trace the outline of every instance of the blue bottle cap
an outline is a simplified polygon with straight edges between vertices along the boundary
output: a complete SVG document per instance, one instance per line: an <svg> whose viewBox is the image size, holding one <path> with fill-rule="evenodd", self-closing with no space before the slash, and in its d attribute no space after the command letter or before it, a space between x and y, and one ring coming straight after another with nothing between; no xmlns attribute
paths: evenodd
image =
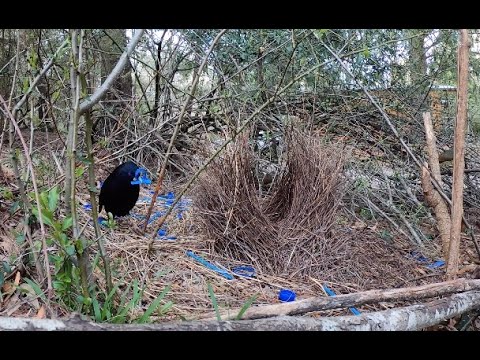
<svg viewBox="0 0 480 360"><path fill-rule="evenodd" d="M296 295L294 291L286 289L282 289L279 293L279 295L278 299L281 301L286 302L290 302L295 300Z"/></svg>
<svg viewBox="0 0 480 360"><path fill-rule="evenodd" d="M166 229L162 228L158 230L158 236L162 237L166 235L167 233Z"/></svg>

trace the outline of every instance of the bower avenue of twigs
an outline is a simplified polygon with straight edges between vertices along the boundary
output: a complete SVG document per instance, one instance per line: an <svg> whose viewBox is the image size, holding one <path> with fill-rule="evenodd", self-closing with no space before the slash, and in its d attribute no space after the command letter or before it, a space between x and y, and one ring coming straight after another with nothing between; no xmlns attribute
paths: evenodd
<svg viewBox="0 0 480 360"><path fill-rule="evenodd" d="M344 186L342 171L345 154L338 146L321 144L320 140L300 133L292 132L287 140L284 165L281 163L279 172L274 174L270 194L262 198L259 194L255 172L254 155L246 136L240 139L209 167L200 179L194 197L197 214L202 224L202 229L211 241L216 252L237 260L252 263L256 269L277 275L290 276L298 273L319 275L329 273L339 266L347 256L345 239L334 236L332 232L337 217Z"/></svg>

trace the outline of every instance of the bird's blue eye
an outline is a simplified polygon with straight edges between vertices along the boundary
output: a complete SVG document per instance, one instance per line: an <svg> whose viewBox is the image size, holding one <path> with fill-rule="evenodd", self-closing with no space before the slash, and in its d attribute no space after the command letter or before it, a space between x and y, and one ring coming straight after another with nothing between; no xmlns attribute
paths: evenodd
<svg viewBox="0 0 480 360"><path fill-rule="evenodd" d="M142 168L138 168L135 172L135 174L134 178L131 182L132 185L140 184L144 184L147 185L151 184L151 180L148 177L148 175L146 169Z"/></svg>

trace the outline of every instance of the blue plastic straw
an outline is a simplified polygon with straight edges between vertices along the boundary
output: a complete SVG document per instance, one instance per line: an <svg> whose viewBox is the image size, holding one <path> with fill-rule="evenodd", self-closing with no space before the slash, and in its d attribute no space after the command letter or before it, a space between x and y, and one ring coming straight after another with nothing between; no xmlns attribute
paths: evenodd
<svg viewBox="0 0 480 360"><path fill-rule="evenodd" d="M186 254L202 264L203 265L212 270L218 273L222 276L229 280L231 280L235 278L229 273L227 271L220 268L207 261L198 255L197 255L191 251L187 251Z"/></svg>
<svg viewBox="0 0 480 360"><path fill-rule="evenodd" d="M324 284L323 283L323 287L325 291L326 291L328 295L333 297L336 296L335 292L329 288ZM360 315L361 313L354 307L350 307L349 310L355 315Z"/></svg>

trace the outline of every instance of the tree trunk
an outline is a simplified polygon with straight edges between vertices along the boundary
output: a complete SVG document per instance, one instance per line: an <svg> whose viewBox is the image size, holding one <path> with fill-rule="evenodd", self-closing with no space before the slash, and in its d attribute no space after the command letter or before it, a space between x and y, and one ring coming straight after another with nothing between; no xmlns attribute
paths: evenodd
<svg viewBox="0 0 480 360"><path fill-rule="evenodd" d="M445 259L447 259L450 239L451 223L451 219L448 205L438 192L432 185L429 172L425 167L423 167L421 176L423 192L424 192L426 200L430 207L432 207L435 213L439 231L442 242L442 253ZM439 160L438 151L436 147L436 139L431 118L429 113L423 113L426 138L428 158L428 162L433 176L440 186L442 186L441 174Z"/></svg>
<svg viewBox="0 0 480 360"><path fill-rule="evenodd" d="M465 164L464 160L465 146L465 134L467 117L469 58L468 59L470 44L471 46L467 29L460 30L460 42L458 52L458 70L457 105L457 114L454 137L454 151L452 197L452 222L450 244L447 265L447 279L455 278L458 270L460 239L461 235L461 228L463 213L463 200L464 172Z"/></svg>
<svg viewBox="0 0 480 360"><path fill-rule="evenodd" d="M425 35L419 33L419 35L410 39L409 59L410 65L410 76L412 84L416 85L420 83L427 73L427 69L426 56L424 47L424 43ZM415 32L419 32L416 29Z"/></svg>
<svg viewBox="0 0 480 360"><path fill-rule="evenodd" d="M102 54L101 73L101 84L108 77L118 62L126 46L127 42L126 33L125 29L106 29L103 36L98 43ZM115 116L120 117L124 108L122 104L131 102L132 95L132 85L131 68L128 63L122 70L118 78L114 81L112 86L107 92L103 99L107 110ZM106 125L107 129L106 133L108 134L114 126L110 117L105 117L102 123ZM99 130L95 125L93 136L95 139L95 133ZM116 101L121 99L123 101Z"/></svg>
<svg viewBox="0 0 480 360"><path fill-rule="evenodd" d="M125 29L107 29L104 36L100 39L100 47L103 53L102 57L101 78L102 83L111 72L119 60L126 46L127 42ZM129 65L126 65L123 69L119 77L115 80L111 89L106 95L105 100L110 100L117 99L113 92L118 91L118 97L130 99L132 96L132 86L131 69Z"/></svg>

